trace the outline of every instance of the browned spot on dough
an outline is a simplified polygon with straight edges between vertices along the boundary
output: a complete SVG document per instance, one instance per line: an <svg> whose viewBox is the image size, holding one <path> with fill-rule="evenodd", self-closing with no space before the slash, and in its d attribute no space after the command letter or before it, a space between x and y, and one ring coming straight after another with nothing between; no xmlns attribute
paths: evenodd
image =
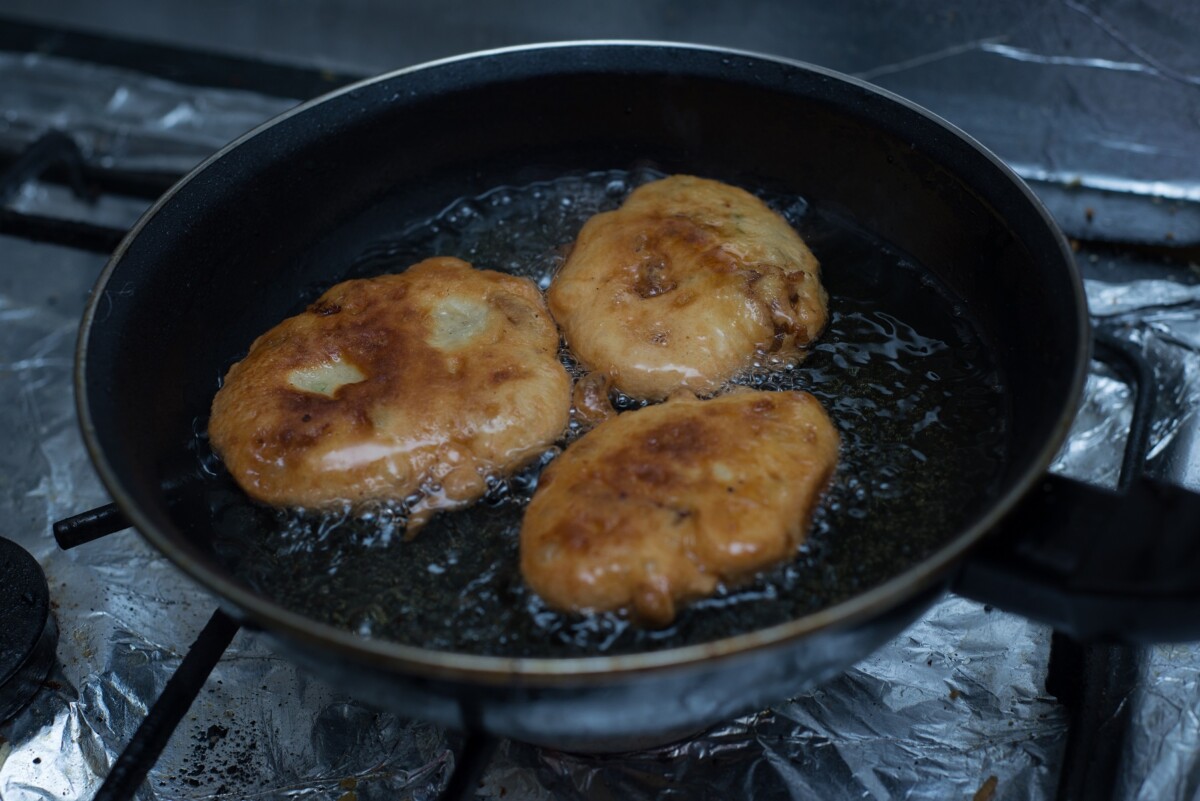
<svg viewBox="0 0 1200 801"><path fill-rule="evenodd" d="M652 454L669 456L675 458L683 458L705 453L709 446L709 433L706 427L693 418L665 423L649 431L641 443L641 449Z"/></svg>
<svg viewBox="0 0 1200 801"><path fill-rule="evenodd" d="M571 549L578 551L583 551L589 548L591 541L591 529L577 520L569 520L555 532L554 540Z"/></svg>
<svg viewBox="0 0 1200 801"><path fill-rule="evenodd" d="M505 317L512 324L518 326L524 325L532 318L538 317L529 307L527 303L521 299L507 293L503 292L491 296L489 300Z"/></svg>
<svg viewBox="0 0 1200 801"><path fill-rule="evenodd" d="M781 351L783 346L786 341L789 331L788 325L777 322L774 325L774 329L772 342L767 352L774 353Z"/></svg>
<svg viewBox="0 0 1200 801"><path fill-rule="evenodd" d="M675 615L675 607L668 583L663 576L653 575L648 577L647 582L640 587L634 598L634 605L637 616L653 625L661 626L671 621Z"/></svg>
<svg viewBox="0 0 1200 801"><path fill-rule="evenodd" d="M309 312L319 316L328 316L336 314L342 311L342 307L338 304L328 299L321 299L309 306Z"/></svg>
<svg viewBox="0 0 1200 801"><path fill-rule="evenodd" d="M773 399L769 398L761 398L763 399L756 400L751 407L752 411L759 414L775 410L776 405Z"/></svg>
<svg viewBox="0 0 1200 801"><path fill-rule="evenodd" d="M276 431L275 444L282 449L287 450L309 448L318 440L319 432L306 428L296 428L286 427Z"/></svg>
<svg viewBox="0 0 1200 801"><path fill-rule="evenodd" d="M633 462L628 466L629 473L640 483L658 486L666 485L672 481L673 471L658 462L648 461L650 462Z"/></svg>
<svg viewBox="0 0 1200 801"><path fill-rule="evenodd" d="M663 260L657 259L639 265L633 287L635 292L642 298L652 298L674 290L678 285L667 273L667 269Z"/></svg>
<svg viewBox="0 0 1200 801"><path fill-rule="evenodd" d="M491 385L498 385L513 380L523 378L528 372L514 365L508 365L500 369L492 372L489 377Z"/></svg>
<svg viewBox="0 0 1200 801"><path fill-rule="evenodd" d="M617 414L608 397L612 382L611 377L604 373L592 372L577 381L573 390L572 403L574 416L581 424L590 427Z"/></svg>
<svg viewBox="0 0 1200 801"><path fill-rule="evenodd" d="M683 308L689 305L695 301L697 296L695 292L689 290L685 290L675 294L671 299L671 303L674 308Z"/></svg>

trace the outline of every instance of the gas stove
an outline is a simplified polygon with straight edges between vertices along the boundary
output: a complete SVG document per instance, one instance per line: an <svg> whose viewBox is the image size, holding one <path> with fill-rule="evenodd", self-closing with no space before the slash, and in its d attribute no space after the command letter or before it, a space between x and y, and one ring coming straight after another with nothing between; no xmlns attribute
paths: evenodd
<svg viewBox="0 0 1200 801"><path fill-rule="evenodd" d="M305 98L350 81L354 75L13 23L0 36L0 97L6 110L0 126L0 401L3 405L3 528L0 543L0 627L0 707L0 799L309 797L336 799L468 797L541 798L773 797L1185 798L1200 784L1200 646L1081 646L1033 622L950 595L900 637L830 685L672 745L640 753L585 757L506 741L491 751L473 738L371 709L307 676L219 610L218 605L139 538L109 504L82 446L72 401L72 350L83 303L107 255L152 200L199 160L246 129ZM1151 364L1158 398L1146 419L1146 471L1195 488L1200 482L1196 411L1200 406L1200 278L1187 243L1189 199L1173 188L1162 197L1113 192L1112 181L1079 180L1028 162L1020 166L1075 239L1094 317ZM1116 484L1136 394L1120 372L1096 362L1083 409L1055 470L1099 483Z"/></svg>

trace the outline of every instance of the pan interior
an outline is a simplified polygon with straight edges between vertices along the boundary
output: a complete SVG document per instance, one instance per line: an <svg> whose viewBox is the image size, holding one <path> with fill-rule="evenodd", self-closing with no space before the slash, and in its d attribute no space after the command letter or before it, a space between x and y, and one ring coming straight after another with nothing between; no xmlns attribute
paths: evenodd
<svg viewBox="0 0 1200 801"><path fill-rule="evenodd" d="M274 510L252 503L238 490L204 441L205 419L197 420L195 447L213 527L210 545L219 563L254 591L295 612L360 634L432 649L503 656L564 656L629 653L708 641L785 622L836 603L903 572L946 543L998 496L1008 448L1009 399L1004 378L977 326L948 288L914 259L828 210L793 194L758 193L800 231L819 259L830 298L831 323L804 364L786 372L756 371L737 380L765 391L801 388L816 395L830 412L844 441L838 473L795 560L684 608L673 625L661 630L640 629L618 614L566 615L551 611L523 585L518 568L517 539L523 507L535 489L539 470L577 435L574 431L518 477L495 483L487 498L465 511L440 515L410 542L403 537L403 507L382 505L327 514ZM632 188L663 173L644 164L629 169L566 174L551 180L499 187L455 201L438 215L394 220L376 230L330 275L297 291L294 314L335 281L402 270L427 256L453 254L476 265L526 275L545 287L578 229L591 214L618 206ZM576 369L565 350L562 357L569 369ZM618 406L635 405L617 396Z"/></svg>

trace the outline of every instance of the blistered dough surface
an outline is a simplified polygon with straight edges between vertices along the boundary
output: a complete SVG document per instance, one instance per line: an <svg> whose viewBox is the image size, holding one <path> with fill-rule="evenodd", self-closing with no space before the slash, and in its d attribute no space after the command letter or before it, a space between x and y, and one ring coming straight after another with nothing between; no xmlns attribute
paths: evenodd
<svg viewBox="0 0 1200 801"><path fill-rule="evenodd" d="M548 293L549 306L573 352L587 368L608 374L619 390L637 398L660 399L681 388L708 395L758 360L779 365L796 361L827 323L827 297L819 279L819 263L790 224L751 193L722 183L690 176L674 176L638 187L619 209L593 216L583 227Z"/></svg>
<svg viewBox="0 0 1200 801"><path fill-rule="evenodd" d="M819 402L808 393L737 391L707 401L683 395L606 420L577 441L545 469L526 512L520 536L521 570L528 584L553 607L564 610L627 610L653 625L673 620L678 603L712 593L719 582L733 582L792 556L807 534L813 511L835 468L840 438Z"/></svg>
<svg viewBox="0 0 1200 801"><path fill-rule="evenodd" d="M313 507L372 499L401 499L420 491L424 495L413 511L416 522L431 511L466 504L484 494L487 475L504 475L527 463L562 435L568 419L572 383L557 357L559 336L535 285L527 279L473 268L459 259L433 257L399 274L348 281L330 288L301 315L287 319L254 341L246 357L230 370L213 403L209 428L212 444L240 486L255 499L274 505Z"/></svg>

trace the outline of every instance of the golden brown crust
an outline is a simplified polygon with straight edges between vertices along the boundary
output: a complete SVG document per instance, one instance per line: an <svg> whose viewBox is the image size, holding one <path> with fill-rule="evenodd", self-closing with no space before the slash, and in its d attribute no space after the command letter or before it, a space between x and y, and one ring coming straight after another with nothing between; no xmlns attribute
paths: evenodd
<svg viewBox="0 0 1200 801"><path fill-rule="evenodd" d="M674 618L676 603L712 593L718 583L735 581L791 556L807 534L813 510L835 467L840 439L819 402L808 393L737 391L703 402L687 394L610 419L579 439L543 472L537 491L527 509L520 535L522 573L532 588L553 607L566 610L630 610L641 619L660 626Z"/></svg>
<svg viewBox="0 0 1200 801"><path fill-rule="evenodd" d="M529 461L563 434L569 412L572 383L557 357L558 334L532 281L492 271L476 270L459 259L433 257L399 274L344 282L331 288L302 314L286 320L256 339L245 359L233 366L214 400L209 429L213 445L239 484L251 497L275 505L318 507L345 501L403 498L421 489L428 491L411 518L418 523L434 509L461 505L484 494L487 475L508 473Z"/></svg>
<svg viewBox="0 0 1200 801"><path fill-rule="evenodd" d="M818 262L792 227L762 201L743 190L719 182L680 175L647 184L635 190L618 210L595 215L585 224L548 292L549 308L563 330L568 344L586 367L611 375L617 388L634 397L658 400L683 387L699 394L712 394L731 378L750 367L757 356L778 364L794 361L826 325L827 296L820 283Z"/></svg>
<svg viewBox="0 0 1200 801"><path fill-rule="evenodd" d="M616 415L616 411L612 405L609 395L612 380L606 374L593 372L581 377L574 385L572 408L574 418L585 431Z"/></svg>

